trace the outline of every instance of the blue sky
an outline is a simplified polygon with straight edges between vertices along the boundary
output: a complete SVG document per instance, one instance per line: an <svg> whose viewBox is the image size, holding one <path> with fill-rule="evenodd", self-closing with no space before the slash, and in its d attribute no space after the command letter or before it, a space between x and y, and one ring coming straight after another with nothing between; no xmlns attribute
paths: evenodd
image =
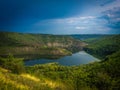
<svg viewBox="0 0 120 90"><path fill-rule="evenodd" d="M16 32L31 33L35 33L54 34L120 34L120 0L0 0L0 31L11 31Z"/></svg>

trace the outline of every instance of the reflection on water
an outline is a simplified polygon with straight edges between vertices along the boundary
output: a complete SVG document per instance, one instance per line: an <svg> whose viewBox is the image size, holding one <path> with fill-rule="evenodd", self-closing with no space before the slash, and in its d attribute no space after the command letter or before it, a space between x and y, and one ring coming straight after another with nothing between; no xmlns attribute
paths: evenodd
<svg viewBox="0 0 120 90"><path fill-rule="evenodd" d="M96 61L100 61L98 59L87 53L83 51L80 51L80 52L70 55L72 56L67 56L57 59L34 59L33 61L33 59L25 61L25 65L29 65L42 64L56 62L62 65L68 66L75 65L85 64Z"/></svg>
<svg viewBox="0 0 120 90"><path fill-rule="evenodd" d="M24 58L24 60L29 60L40 59L44 58L49 59L58 59L65 56L61 55L53 55L55 56L51 55L45 55L33 54L25 54L27 55L23 54L25 55L14 55L15 57L20 58Z"/></svg>

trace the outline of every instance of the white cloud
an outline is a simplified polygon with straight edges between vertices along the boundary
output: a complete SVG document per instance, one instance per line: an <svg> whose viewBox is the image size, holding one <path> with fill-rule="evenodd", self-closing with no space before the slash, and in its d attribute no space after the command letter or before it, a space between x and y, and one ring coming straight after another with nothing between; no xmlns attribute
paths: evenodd
<svg viewBox="0 0 120 90"><path fill-rule="evenodd" d="M78 26L74 28L77 29L81 30L86 29L86 27L82 27Z"/></svg>
<svg viewBox="0 0 120 90"><path fill-rule="evenodd" d="M85 17L82 16L80 17L74 17L61 19L50 19L41 21L36 23L35 25L39 25L38 26L42 24L42 25L45 24L70 24L71 26L71 24L75 25L76 23L76 25L80 23L87 23L91 20L93 20L97 18L94 16L83 16Z"/></svg>
<svg viewBox="0 0 120 90"><path fill-rule="evenodd" d="M92 16L86 16L82 17L83 16L79 17L73 17L69 18L57 19L52 19L41 21L36 24L38 28L39 27L44 27L42 28L46 27L50 27L48 28L55 31L56 30L57 30L61 32L61 33L63 32L78 33L89 33L87 32L92 33L98 33L96 32L102 33L102 31L107 33L109 30L106 26L107 23L106 20L97 18L98 17Z"/></svg>
<svg viewBox="0 0 120 90"><path fill-rule="evenodd" d="M75 22L75 20L71 19L72 20L66 20L68 21L66 22L71 24Z"/></svg>
<svg viewBox="0 0 120 90"><path fill-rule="evenodd" d="M83 17L79 17L79 19L83 20L90 19L94 19L96 17L92 16L87 16Z"/></svg>

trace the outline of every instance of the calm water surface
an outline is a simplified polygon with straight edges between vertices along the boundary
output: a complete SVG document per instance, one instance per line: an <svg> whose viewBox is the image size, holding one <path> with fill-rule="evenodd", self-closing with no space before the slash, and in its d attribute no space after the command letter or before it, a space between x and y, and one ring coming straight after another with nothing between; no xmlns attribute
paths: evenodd
<svg viewBox="0 0 120 90"><path fill-rule="evenodd" d="M36 64L40 64L51 63L56 62L62 65L69 66L76 65L87 64L91 62L99 61L100 60L96 58L89 54L84 51L80 51L80 52L73 54L70 56L66 56L59 59L53 59L55 60L49 59L38 59L25 61L25 65L27 65L31 66Z"/></svg>

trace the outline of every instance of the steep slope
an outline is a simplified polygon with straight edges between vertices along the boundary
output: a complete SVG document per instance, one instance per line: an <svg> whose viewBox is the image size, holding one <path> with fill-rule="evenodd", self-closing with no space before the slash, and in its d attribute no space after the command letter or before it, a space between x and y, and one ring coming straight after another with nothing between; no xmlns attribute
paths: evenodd
<svg viewBox="0 0 120 90"><path fill-rule="evenodd" d="M37 34L25 34L21 33L5 32L0 32L0 55L9 55L7 54L11 53L15 55L34 55L32 54L37 55L67 55L72 53L70 52L74 52L77 51L82 50L82 49L86 44L79 40L73 39L73 38L69 36L59 35L53 35Z"/></svg>
<svg viewBox="0 0 120 90"><path fill-rule="evenodd" d="M24 73L25 74L19 74L19 75L11 73L11 72L6 69L0 67L0 78L1 76L0 81L0 90L56 90L57 88L61 88L63 90L65 89L65 87L62 83L53 81L53 80L48 79L44 77L40 77L38 78L32 75Z"/></svg>
<svg viewBox="0 0 120 90"><path fill-rule="evenodd" d="M32 46L36 47L34 46L38 47L36 46L43 47L62 47L66 48L64 47L76 46L81 45L81 46L85 44L83 43L79 40L76 40L69 36L61 35L51 35L47 34L49 35L45 34L26 34L20 33L4 32L0 32L0 39L1 43L0 41L0 46L11 46L9 45L14 46Z"/></svg>

